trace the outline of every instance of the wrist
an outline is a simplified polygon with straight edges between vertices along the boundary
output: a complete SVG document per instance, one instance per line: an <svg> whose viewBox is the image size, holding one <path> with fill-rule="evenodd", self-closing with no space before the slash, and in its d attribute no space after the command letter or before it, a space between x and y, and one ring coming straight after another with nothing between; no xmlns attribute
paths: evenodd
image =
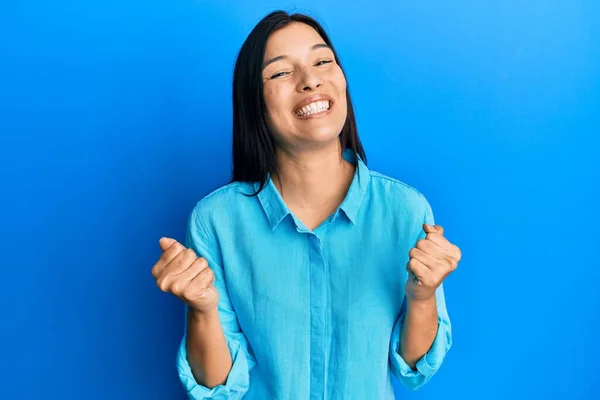
<svg viewBox="0 0 600 400"><path fill-rule="evenodd" d="M407 307L415 309L428 309L432 307L436 307L436 298L435 293L430 296L430 297L423 299L416 299L407 297Z"/></svg>
<svg viewBox="0 0 600 400"><path fill-rule="evenodd" d="M218 312L218 308L215 307L214 309L199 311L189 306L188 312L189 319L193 321L198 321L205 322L210 321L219 320Z"/></svg>

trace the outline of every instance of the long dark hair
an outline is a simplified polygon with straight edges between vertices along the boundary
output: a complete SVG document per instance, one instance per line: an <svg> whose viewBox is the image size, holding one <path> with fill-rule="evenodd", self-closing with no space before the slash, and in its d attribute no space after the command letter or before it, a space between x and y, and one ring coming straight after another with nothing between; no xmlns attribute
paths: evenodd
<svg viewBox="0 0 600 400"><path fill-rule="evenodd" d="M329 38L322 26L313 18L299 13L289 14L283 11L274 11L265 17L258 23L247 37L240 50L235 64L233 84L233 172L231 182L260 182L260 187L254 196L266 186L268 172L277 171L275 148L275 141L270 132L265 118L266 108L263 94L262 67L267 41L271 34L293 22L302 22L314 28L333 52L336 61L341 69L341 63ZM366 164L366 156L359 137L348 85L346 91L347 103L347 118L340 134L341 149L351 149L355 157L359 156Z"/></svg>

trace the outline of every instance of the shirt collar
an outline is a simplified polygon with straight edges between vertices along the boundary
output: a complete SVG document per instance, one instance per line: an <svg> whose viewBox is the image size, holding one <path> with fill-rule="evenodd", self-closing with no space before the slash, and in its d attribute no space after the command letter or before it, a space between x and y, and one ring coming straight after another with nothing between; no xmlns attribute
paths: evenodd
<svg viewBox="0 0 600 400"><path fill-rule="evenodd" d="M351 149L345 149L343 155L346 160L357 165L354 176L345 198L339 207L353 224L355 224L358 211L366 193L369 183L370 177L370 173L367 167L359 156L355 158ZM283 200L279 192L275 186L269 174L267 174L267 182L265 187L257 196L267 217L272 230L275 230L282 220L291 212ZM260 188L260 182L255 182L254 187L256 191Z"/></svg>
<svg viewBox="0 0 600 400"><path fill-rule="evenodd" d="M370 172L359 155L355 158L351 149L346 149L344 152L344 158L349 161L357 165L353 180L349 188L345 198L341 204L340 207L352 223L352 224L356 224L356 218L359 210L368 188L370 179Z"/></svg>
<svg viewBox="0 0 600 400"><path fill-rule="evenodd" d="M291 212L283 200L280 194L276 188L271 178L269 173L267 173L267 182L264 188L257 196L268 219L272 230L275 230L281 221ZM260 187L260 182L254 184L256 192Z"/></svg>

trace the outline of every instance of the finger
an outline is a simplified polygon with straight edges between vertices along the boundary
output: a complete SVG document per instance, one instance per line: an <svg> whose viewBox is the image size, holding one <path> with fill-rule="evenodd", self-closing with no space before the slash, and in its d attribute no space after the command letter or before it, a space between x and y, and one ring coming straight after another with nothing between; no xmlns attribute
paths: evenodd
<svg viewBox="0 0 600 400"><path fill-rule="evenodd" d="M423 227L424 231L427 233L438 233L442 235L443 235L444 231L444 229L441 225L437 225L425 224L424 222Z"/></svg>
<svg viewBox="0 0 600 400"><path fill-rule="evenodd" d="M154 266L152 270L152 275L156 278L161 274L163 270L181 251L185 249L185 247L173 239L167 238L162 238L158 241L161 248L165 248L159 259Z"/></svg>
<svg viewBox="0 0 600 400"><path fill-rule="evenodd" d="M183 271L178 274L172 275L164 280L172 279L172 283L169 285L169 282L165 283L170 287L172 293L179 296L183 293L186 287L190 284L192 280L206 269L207 269L208 265L203 258L197 258L190 266Z"/></svg>
<svg viewBox="0 0 600 400"><path fill-rule="evenodd" d="M156 284L164 291L170 291L171 285L172 282L177 281L177 276L185 271L193 264L196 259L194 250L188 249L184 249L168 264L162 269L156 277Z"/></svg>
<svg viewBox="0 0 600 400"><path fill-rule="evenodd" d="M456 269L457 264L460 259L460 249L456 246L448 242L448 248L443 248L436 244L432 241L427 239L421 239L417 241L416 248L423 250L427 254L434 257L438 260L438 265L440 261L444 264L452 266L452 270ZM409 255L411 254L409 251Z"/></svg>
<svg viewBox="0 0 600 400"><path fill-rule="evenodd" d="M419 249L432 256L440 260L444 259L447 252L444 248L440 246L436 243L431 240L425 239L419 239L416 244L415 248ZM410 250L409 253L410 255Z"/></svg>
<svg viewBox="0 0 600 400"><path fill-rule="evenodd" d="M201 296L206 288L210 287L214 283L215 279L215 275L211 268L204 268L199 274L194 277L184 291L183 296L190 300L194 297Z"/></svg>
<svg viewBox="0 0 600 400"><path fill-rule="evenodd" d="M207 300L209 300L211 295L209 289L212 288L212 296L216 295L218 296L216 289L210 282L214 282L214 274L209 274L213 271L209 268L205 268L200 274L196 275L190 283L185 289L181 297L186 303L201 302Z"/></svg>
<svg viewBox="0 0 600 400"><path fill-rule="evenodd" d="M431 241L446 250L446 251L450 249L452 245L448 240L447 238L443 236L436 232L433 232L426 235L425 239Z"/></svg>
<svg viewBox="0 0 600 400"><path fill-rule="evenodd" d="M160 256L165 262L167 264L169 263L177 257L182 251L186 250L186 247L184 246L180 243L176 241L175 241L171 243L171 244L167 249L162 252L164 253Z"/></svg>
<svg viewBox="0 0 600 400"><path fill-rule="evenodd" d="M204 288L208 287L213 284L215 280L215 276L214 271L210 268L203 268L201 272L193 278L191 284L200 288ZM205 265L208 266L208 264Z"/></svg>
<svg viewBox="0 0 600 400"><path fill-rule="evenodd" d="M162 275L157 279L156 284L162 291L166 292L170 292L178 296L182 293L185 288L190 282L201 270L194 262L186 269L178 274L166 274Z"/></svg>
<svg viewBox="0 0 600 400"><path fill-rule="evenodd" d="M424 284L429 281L429 275L431 274L431 270L426 266L419 260L415 258L411 258L408 263L408 267L409 273L412 273L420 282Z"/></svg>
<svg viewBox="0 0 600 400"><path fill-rule="evenodd" d="M433 256L418 248L413 248L409 253L410 257L416 259L426 266L429 270L435 270L440 264L441 260Z"/></svg>
<svg viewBox="0 0 600 400"><path fill-rule="evenodd" d="M181 277L188 279L190 281L197 275L205 269L208 268L208 264L204 258L198 256L192 263L188 268L173 276L178 278Z"/></svg>
<svg viewBox="0 0 600 400"><path fill-rule="evenodd" d="M188 268L188 266L194 262L197 257L193 249L186 248L175 242L160 258L164 260L160 263L157 263L156 271L153 271L156 273L155 277L158 278L162 276L178 274Z"/></svg>
<svg viewBox="0 0 600 400"><path fill-rule="evenodd" d="M178 242L174 239L165 237L163 237L159 239L159 245L162 251L166 251L170 246L176 242Z"/></svg>

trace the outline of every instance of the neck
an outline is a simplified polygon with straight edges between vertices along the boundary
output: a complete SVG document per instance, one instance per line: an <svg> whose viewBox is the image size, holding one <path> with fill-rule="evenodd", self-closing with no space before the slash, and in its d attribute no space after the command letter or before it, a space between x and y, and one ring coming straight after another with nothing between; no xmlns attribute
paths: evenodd
<svg viewBox="0 0 600 400"><path fill-rule="evenodd" d="M311 149L310 151L296 152L278 148L276 153L278 169L278 173L272 174L273 181L288 206L310 211L330 207L334 202L336 207L342 202L352 181L354 174L354 166L343 159L341 146L338 139L332 145L318 149Z"/></svg>

